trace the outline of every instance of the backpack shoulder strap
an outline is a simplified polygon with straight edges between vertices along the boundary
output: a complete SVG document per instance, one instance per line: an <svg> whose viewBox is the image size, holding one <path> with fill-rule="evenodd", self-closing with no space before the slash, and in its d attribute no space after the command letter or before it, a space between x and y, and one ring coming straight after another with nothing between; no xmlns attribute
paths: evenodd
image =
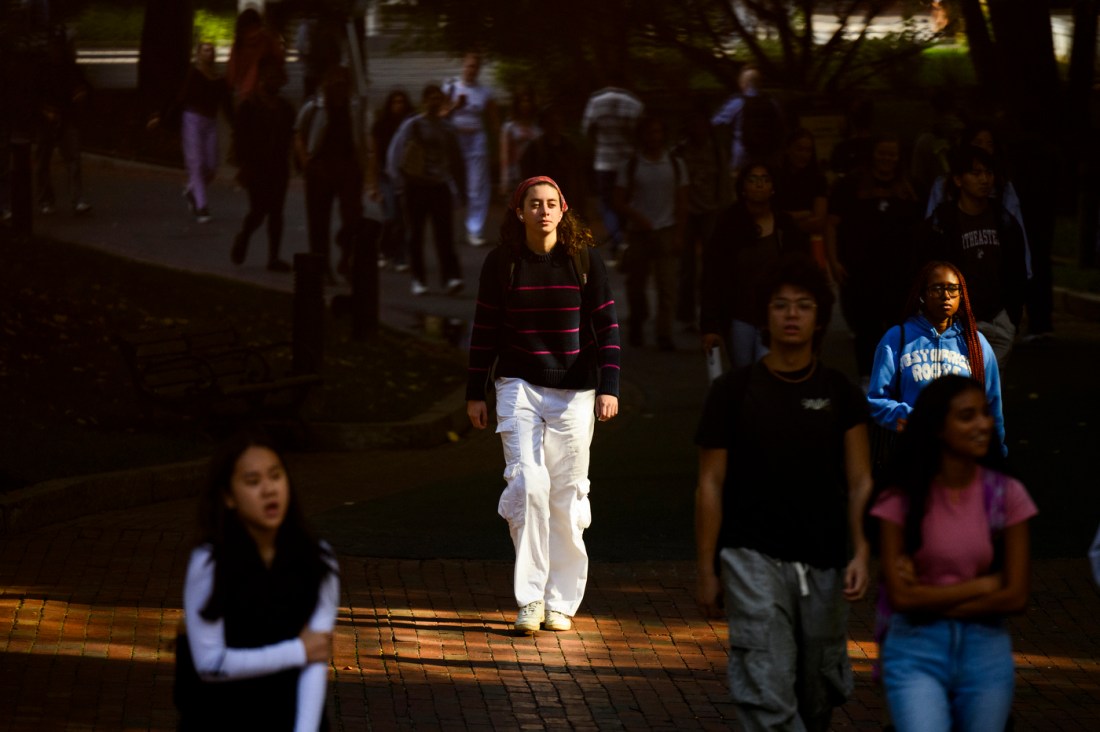
<svg viewBox="0 0 1100 732"><path fill-rule="evenodd" d="M635 181L638 164L638 157L636 153L632 153L627 162L626 170L627 176L625 192L626 192L625 199L626 203L629 204L633 195L635 185Z"/></svg>
<svg viewBox="0 0 1100 732"><path fill-rule="evenodd" d="M571 259L574 273L582 289L587 285L590 268L590 254L588 246L582 246L572 254Z"/></svg>
<svg viewBox="0 0 1100 732"><path fill-rule="evenodd" d="M515 271L518 259L512 246L506 243L502 243L497 246L498 251L497 260L497 270L498 280L503 299L511 289L514 281Z"/></svg>
<svg viewBox="0 0 1100 732"><path fill-rule="evenodd" d="M901 390L901 360L902 350L905 344L905 326L903 320L899 325L899 343L897 351L897 365L895 373L895 397L900 400Z"/></svg>
<svg viewBox="0 0 1100 732"><path fill-rule="evenodd" d="M983 499L987 517L991 532L996 533L1004 530L1006 521L1006 493L1007 479L1005 475L997 471L982 467Z"/></svg>

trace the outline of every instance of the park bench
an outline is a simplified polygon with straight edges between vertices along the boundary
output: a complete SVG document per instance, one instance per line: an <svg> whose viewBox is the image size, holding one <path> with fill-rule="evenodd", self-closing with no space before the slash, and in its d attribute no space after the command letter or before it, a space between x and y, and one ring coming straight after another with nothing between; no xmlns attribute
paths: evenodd
<svg viewBox="0 0 1100 732"><path fill-rule="evenodd" d="M317 374L291 374L291 345L288 341L255 346L244 343L235 329L229 327L195 330L167 327L116 335L116 341L130 372L144 413L148 417L158 409L193 417L245 416L249 418L291 417L298 421L301 406L312 387L322 380Z"/></svg>

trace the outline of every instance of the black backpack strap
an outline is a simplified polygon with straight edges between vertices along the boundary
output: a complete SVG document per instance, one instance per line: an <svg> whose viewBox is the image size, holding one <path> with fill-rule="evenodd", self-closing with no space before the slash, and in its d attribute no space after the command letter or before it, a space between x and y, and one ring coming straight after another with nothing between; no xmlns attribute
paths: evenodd
<svg viewBox="0 0 1100 732"><path fill-rule="evenodd" d="M587 284L590 267L590 253L588 247L583 245L571 255L571 260L574 273L583 291Z"/></svg>
<svg viewBox="0 0 1100 732"><path fill-rule="evenodd" d="M499 251L497 258L497 273L499 285L503 303L514 282L515 271L518 259L512 246L506 243L502 243L497 247Z"/></svg>
<svg viewBox="0 0 1100 732"><path fill-rule="evenodd" d="M633 195L636 173L638 165L638 157L636 153L633 153L627 162L626 169L627 177L625 191L625 203L629 205Z"/></svg>
<svg viewBox="0 0 1100 732"><path fill-rule="evenodd" d="M901 390L901 352L904 347L905 335L904 320L899 326L899 343L897 353L897 365L895 375L895 396L900 400Z"/></svg>

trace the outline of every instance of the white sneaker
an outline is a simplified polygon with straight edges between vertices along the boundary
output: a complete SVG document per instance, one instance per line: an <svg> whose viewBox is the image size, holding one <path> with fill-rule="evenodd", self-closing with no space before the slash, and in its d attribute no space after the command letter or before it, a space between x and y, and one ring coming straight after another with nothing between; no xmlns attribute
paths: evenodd
<svg viewBox="0 0 1100 732"><path fill-rule="evenodd" d="M426 285L419 281L414 279L411 284L411 294L415 296L421 296L428 293L429 289Z"/></svg>
<svg viewBox="0 0 1100 732"><path fill-rule="evenodd" d="M527 634L533 634L538 631L543 620L544 616L544 601L538 600L520 608L514 625L515 631Z"/></svg>
<svg viewBox="0 0 1100 732"><path fill-rule="evenodd" d="M558 611L547 609L544 619L543 626L548 631L562 632L571 630L572 626L572 622L570 617Z"/></svg>
<svg viewBox="0 0 1100 732"><path fill-rule="evenodd" d="M464 288L464 283L462 279L458 278L450 278L445 285L445 294L452 295L459 293Z"/></svg>

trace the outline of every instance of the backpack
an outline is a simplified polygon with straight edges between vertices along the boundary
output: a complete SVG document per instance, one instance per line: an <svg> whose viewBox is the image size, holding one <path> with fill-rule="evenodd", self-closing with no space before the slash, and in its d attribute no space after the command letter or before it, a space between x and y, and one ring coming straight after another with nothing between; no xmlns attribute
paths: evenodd
<svg viewBox="0 0 1100 732"><path fill-rule="evenodd" d="M741 114L740 137L743 147L750 159L766 159L778 153L782 147L784 123L774 100L767 95L759 94L754 96L743 96L744 104Z"/></svg>

